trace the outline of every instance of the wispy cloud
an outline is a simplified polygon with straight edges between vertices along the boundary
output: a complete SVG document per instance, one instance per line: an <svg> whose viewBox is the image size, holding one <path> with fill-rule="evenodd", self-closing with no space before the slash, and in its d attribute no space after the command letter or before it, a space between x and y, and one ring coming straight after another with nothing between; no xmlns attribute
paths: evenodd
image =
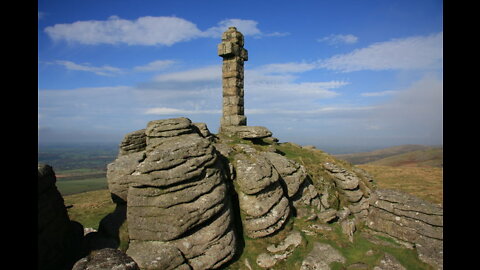
<svg viewBox="0 0 480 270"><path fill-rule="evenodd" d="M387 91L373 92L369 92L361 93L361 96L368 97L373 97L386 96L395 94L399 92L400 91L392 90L385 90Z"/></svg>
<svg viewBox="0 0 480 270"><path fill-rule="evenodd" d="M129 45L164 45L169 46L178 42L189 40L197 37L202 34L196 25L184 19L175 17L155 17L149 16L141 17L135 20L130 20L122 19L117 16L112 16L104 21L95 20L83 21L79 21L69 24L57 24L53 26L46 27L44 31L55 41L62 40L69 42L77 42L83 44L93 45L98 44L118 44L123 43Z"/></svg>
<svg viewBox="0 0 480 270"><path fill-rule="evenodd" d="M132 68L122 68L114 67L109 65L97 66L93 66L89 63L79 64L71 61L61 60L57 60L53 62L43 62L48 65L53 64L60 65L68 70L90 72L102 76L115 76L128 73L135 72L152 72L161 71L166 69L177 63L173 60L156 60L141 66L136 66Z"/></svg>
<svg viewBox="0 0 480 270"><path fill-rule="evenodd" d="M353 44L357 42L359 38L351 34L345 34L347 35L341 34L331 34L331 35L317 39L317 41L322 43L326 43L330 45L347 44Z"/></svg>
<svg viewBox="0 0 480 270"><path fill-rule="evenodd" d="M261 33L257 26L259 23L253 20L233 19L227 19L219 22L217 26L212 27L203 32L202 36L213 37L220 37L224 31L225 31L231 26L236 26L237 30L241 32L245 35L260 35Z"/></svg>
<svg viewBox="0 0 480 270"><path fill-rule="evenodd" d="M413 69L437 69L442 67L443 55L443 32L426 36L418 36L401 39L394 39L390 41L375 43L365 48L357 49L350 53L346 54L336 55L332 57L318 62L318 67L345 72L349 72L363 70L391 70L398 69L402 70Z"/></svg>
<svg viewBox="0 0 480 270"><path fill-rule="evenodd" d="M103 76L112 76L117 75L123 73L122 69L106 65L99 67L92 66L89 64L78 64L70 61L58 60L54 62L56 63L56 64L64 66L66 69L71 70L90 72Z"/></svg>
<svg viewBox="0 0 480 270"><path fill-rule="evenodd" d="M200 68L183 71L168 73L158 75L153 78L154 81L159 82L166 82L170 81L183 82L202 81L221 80L221 64L203 67Z"/></svg>
<svg viewBox="0 0 480 270"><path fill-rule="evenodd" d="M38 11L38 20L43 19L45 16L45 12Z"/></svg>
<svg viewBox="0 0 480 270"><path fill-rule="evenodd" d="M176 61L172 60L158 60L154 61L142 66L137 66L132 69L135 71L143 72L158 71L164 70L169 67L170 67L176 63Z"/></svg>
<svg viewBox="0 0 480 270"><path fill-rule="evenodd" d="M316 68L316 65L312 63L308 63L302 62L301 63L295 62L292 62L288 63L276 63L264 65L256 69L259 71L263 73L299 73L311 70Z"/></svg>
<svg viewBox="0 0 480 270"><path fill-rule="evenodd" d="M106 20L102 21L98 20L78 21L73 23L57 24L45 28L44 31L55 41L63 40L72 43L76 43L92 45L101 44L114 44L143 45L147 46L160 45L170 46L176 43L199 38L212 37L217 38L230 26L234 26L246 36L284 36L289 34L287 33L276 32L270 33L264 33L257 27L258 23L254 20L232 19L221 20L216 26L211 27L204 31L200 30L195 24L182 18L165 16L157 17L150 16L140 17L135 20L130 20L122 19L117 16L111 16Z"/></svg>

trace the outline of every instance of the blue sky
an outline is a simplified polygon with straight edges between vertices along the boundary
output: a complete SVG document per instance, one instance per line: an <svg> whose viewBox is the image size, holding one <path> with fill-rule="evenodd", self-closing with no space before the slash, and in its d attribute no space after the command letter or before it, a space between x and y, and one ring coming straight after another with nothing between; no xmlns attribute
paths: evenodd
<svg viewBox="0 0 480 270"><path fill-rule="evenodd" d="M222 32L229 26L234 26L245 35L245 47L249 53L249 60L245 64L245 111L248 125L267 126L279 140L314 145L321 148L354 146L361 147L379 147L403 144L443 144L443 1L416 0L360 1L240 1L231 6L228 1L119 1L68 1L38 0L38 117L39 143L98 142L119 143L126 133L144 128L148 121L183 116L195 122L204 122L214 134L218 131L221 114L221 59L216 50Z"/></svg>

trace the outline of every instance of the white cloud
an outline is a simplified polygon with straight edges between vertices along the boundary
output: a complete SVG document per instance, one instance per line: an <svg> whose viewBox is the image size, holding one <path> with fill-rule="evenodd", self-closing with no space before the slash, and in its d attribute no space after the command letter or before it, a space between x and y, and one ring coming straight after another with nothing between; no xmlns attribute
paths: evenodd
<svg viewBox="0 0 480 270"><path fill-rule="evenodd" d="M286 32L281 32L263 33L257 26L259 23L253 20L235 19L227 19L221 21L215 26L208 29L203 33L204 36L217 38L221 37L222 33L226 31L230 26L236 27L238 31L239 31L245 36L250 36L259 37L263 36L272 37L282 37L290 34Z"/></svg>
<svg viewBox="0 0 480 270"><path fill-rule="evenodd" d="M336 55L332 57L318 62L318 67L345 72L364 70L421 69L437 69L442 67L443 55L443 32L426 36L418 36L401 39L394 39L390 41L375 43L366 48L357 49L350 53L346 54Z"/></svg>
<svg viewBox="0 0 480 270"><path fill-rule="evenodd" d="M56 63L56 64L64 66L66 69L71 70L90 72L103 76L112 76L117 75L123 73L121 69L107 65L106 65L99 67L92 66L88 64L77 64L73 62L69 61L58 60L54 62Z"/></svg>
<svg viewBox="0 0 480 270"><path fill-rule="evenodd" d="M113 44L144 45L148 46L157 45L163 45L170 46L176 43L198 38L210 37L217 38L230 26L234 26L246 36L267 36L278 37L288 35L289 33L276 32L270 33L263 33L257 26L259 23L253 20L233 19L227 19L220 21L217 25L202 31L193 23L187 20L181 18L164 16L160 17L147 16L132 20L121 19L117 16L110 16L107 20L101 21L97 20L79 21L73 23L57 24L45 28L44 31L55 41L64 40L71 43L76 43L92 45L99 44Z"/></svg>
<svg viewBox="0 0 480 270"><path fill-rule="evenodd" d="M184 19L175 17L155 17L149 16L141 17L133 21L122 19L117 16L111 16L105 21L92 20L88 21L79 21L69 24L58 24L51 26L45 28L45 32L54 40L64 40L68 42L75 42L92 45L105 43L108 44L115 44L124 43L130 45L164 45L169 46L182 41L186 41L199 36L201 32L196 25Z"/></svg>
<svg viewBox="0 0 480 270"><path fill-rule="evenodd" d="M342 34L331 34L331 35L321 38L317 39L318 42L324 42L330 45L345 44L353 44L357 42L359 38L351 34L344 35Z"/></svg>
<svg viewBox="0 0 480 270"><path fill-rule="evenodd" d="M227 27L233 26L245 36L252 35L260 35L261 33L257 26L258 22L252 20L234 19L226 19L219 22L217 26L212 27L206 30L202 35L209 37L214 37L216 38L221 36L223 32L224 32L229 28Z"/></svg>
<svg viewBox="0 0 480 270"><path fill-rule="evenodd" d="M133 68L133 70L138 71L145 72L154 71L158 71L163 70L171 66L176 63L175 61L171 60L156 60L158 61L154 61L142 66L137 66Z"/></svg>

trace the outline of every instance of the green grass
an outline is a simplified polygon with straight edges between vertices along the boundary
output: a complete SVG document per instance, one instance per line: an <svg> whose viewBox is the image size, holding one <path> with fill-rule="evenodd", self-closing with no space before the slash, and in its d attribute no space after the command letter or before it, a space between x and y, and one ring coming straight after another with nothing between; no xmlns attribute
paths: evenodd
<svg viewBox="0 0 480 270"><path fill-rule="evenodd" d="M73 205L73 207L68 209L68 213L71 220L79 221L84 227L88 227L98 229L99 221L108 214L114 211L115 205L111 199L109 190L103 189L104 190L99 190L64 196L65 205Z"/></svg>
<svg viewBox="0 0 480 270"><path fill-rule="evenodd" d="M64 196L65 205L73 205L73 207L68 209L69 218L80 223L86 228L93 228L98 230L100 221L106 216L114 211L116 206L111 199L110 193L108 189L102 189L104 190L99 190ZM124 222L119 231L120 244L119 249L123 251L127 251L129 239L127 222Z"/></svg>
<svg viewBox="0 0 480 270"><path fill-rule="evenodd" d="M56 170L56 175L71 175L88 174L93 173L102 172L101 170L89 168L79 168L81 169L76 169L60 170Z"/></svg>
<svg viewBox="0 0 480 270"><path fill-rule="evenodd" d="M73 180L67 181L58 180L56 183L58 189L63 196L68 195L103 189L109 188L108 187L107 181L105 177L100 178L95 178L79 180Z"/></svg>
<svg viewBox="0 0 480 270"><path fill-rule="evenodd" d="M313 248L314 242L327 243L340 252L344 256L346 260L345 264L334 262L330 265L332 270L340 270L352 264L361 263L366 264L370 270L379 263L386 251L397 259L407 270L432 270L433 268L420 260L417 255L415 250L405 248L397 244L397 247L391 247L375 244L364 238L358 231L354 234L353 243L349 242L348 237L342 233L339 223L328 224L332 229L332 231L318 232L314 235L308 235L301 231L305 229L310 231L314 231L307 226L314 223L301 219L290 219L284 230L272 236L257 239L243 238L246 245L241 256L234 262L225 269L231 270L248 269L244 266L247 259L252 269L257 270L263 269L256 264L256 257L262 253L267 252L266 248L271 244L277 244L283 240L288 234L293 229L301 232L303 238L302 242L287 259L278 261L272 269L299 269L304 258ZM396 244L394 240L384 236L382 240ZM369 250L372 254L366 255Z"/></svg>

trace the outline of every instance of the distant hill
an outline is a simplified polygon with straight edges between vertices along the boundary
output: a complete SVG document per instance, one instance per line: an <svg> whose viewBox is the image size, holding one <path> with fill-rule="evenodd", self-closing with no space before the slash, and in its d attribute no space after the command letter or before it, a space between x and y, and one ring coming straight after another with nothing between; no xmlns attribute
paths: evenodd
<svg viewBox="0 0 480 270"><path fill-rule="evenodd" d="M389 166L430 166L439 167L443 166L443 147L436 147L420 145L402 145L398 146L367 152L333 155L337 158L345 160L355 165L362 164L380 165Z"/></svg>
<svg viewBox="0 0 480 270"><path fill-rule="evenodd" d="M427 166L434 167L443 167L443 148L439 147L437 148L433 148L409 152L392 156L371 162L366 164L373 165L392 166L396 167L401 166L418 166L423 167Z"/></svg>

